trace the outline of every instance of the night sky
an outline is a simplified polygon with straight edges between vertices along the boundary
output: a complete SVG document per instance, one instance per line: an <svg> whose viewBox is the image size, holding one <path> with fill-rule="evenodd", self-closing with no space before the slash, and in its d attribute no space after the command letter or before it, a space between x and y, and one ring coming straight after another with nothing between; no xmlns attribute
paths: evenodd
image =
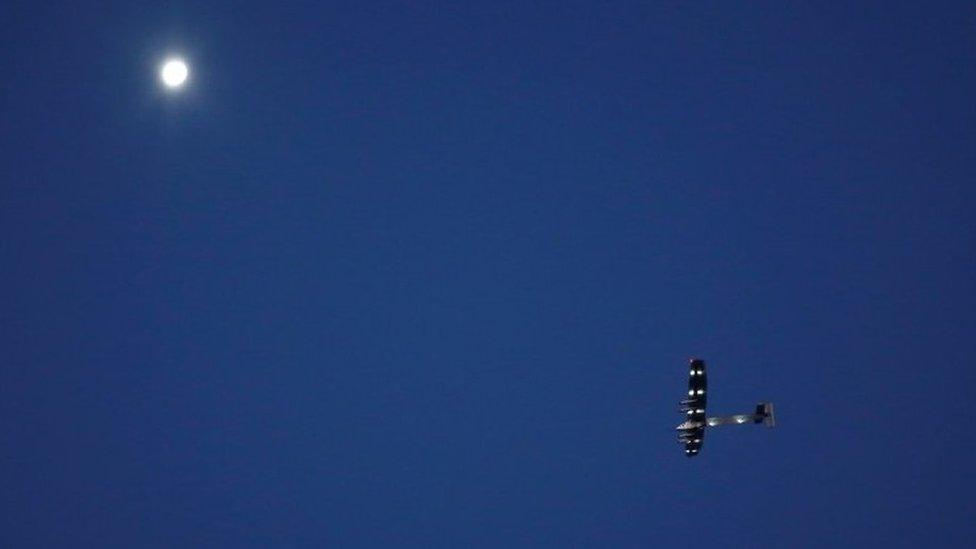
<svg viewBox="0 0 976 549"><path fill-rule="evenodd" d="M660 4L648 2L363 2L14 2L0 3L0 547L607 547L934 547L970 545L976 533L976 443L972 394L976 383L976 7L972 2L801 2ZM708 360L710 413L750 412L761 399L775 402L778 425L709 429L701 456L688 460L674 436L691 356ZM159 64L176 53L191 66L186 88L166 92L159 82Z"/></svg>

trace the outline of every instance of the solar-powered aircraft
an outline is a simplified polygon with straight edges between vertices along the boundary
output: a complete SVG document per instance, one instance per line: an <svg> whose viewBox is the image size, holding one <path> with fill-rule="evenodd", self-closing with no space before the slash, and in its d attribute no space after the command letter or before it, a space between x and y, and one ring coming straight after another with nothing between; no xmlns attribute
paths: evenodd
<svg viewBox="0 0 976 549"><path fill-rule="evenodd" d="M706 427L712 427L724 425L764 424L768 427L775 427L775 422L773 404L762 402L757 405L754 413L717 417L706 417L707 389L707 378L705 370L705 362L700 359L691 359L690 363L688 397L680 401L680 410L685 416L686 420L677 427L679 442L684 445L686 457L694 457L700 452Z"/></svg>

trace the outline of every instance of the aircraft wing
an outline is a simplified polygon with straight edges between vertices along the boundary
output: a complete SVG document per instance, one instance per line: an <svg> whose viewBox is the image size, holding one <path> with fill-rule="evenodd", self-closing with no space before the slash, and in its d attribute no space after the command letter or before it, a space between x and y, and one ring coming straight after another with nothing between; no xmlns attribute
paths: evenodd
<svg viewBox="0 0 976 549"><path fill-rule="evenodd" d="M686 421L677 427L679 442L685 446L686 456L693 457L698 454L702 446L706 422L707 386L707 377L704 360L692 358L689 362L689 374L688 395L681 403L681 410L685 413Z"/></svg>

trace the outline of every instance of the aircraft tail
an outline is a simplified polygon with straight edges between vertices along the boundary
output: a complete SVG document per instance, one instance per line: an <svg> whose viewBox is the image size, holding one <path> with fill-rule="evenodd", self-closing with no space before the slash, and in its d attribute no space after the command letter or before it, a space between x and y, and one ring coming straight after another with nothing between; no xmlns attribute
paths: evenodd
<svg viewBox="0 0 976 549"><path fill-rule="evenodd" d="M756 407L755 417L757 418L756 423L762 423L770 428L775 427L775 417L773 403L759 403Z"/></svg>

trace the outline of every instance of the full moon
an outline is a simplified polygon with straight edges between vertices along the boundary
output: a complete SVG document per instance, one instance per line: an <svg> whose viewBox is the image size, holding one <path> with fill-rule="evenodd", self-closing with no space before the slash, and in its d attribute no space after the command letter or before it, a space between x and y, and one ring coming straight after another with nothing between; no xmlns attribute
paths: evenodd
<svg viewBox="0 0 976 549"><path fill-rule="evenodd" d="M185 82L188 76L189 71L185 61L178 59L170 59L163 63L160 73L160 77L164 85L169 88L174 89L181 87Z"/></svg>

